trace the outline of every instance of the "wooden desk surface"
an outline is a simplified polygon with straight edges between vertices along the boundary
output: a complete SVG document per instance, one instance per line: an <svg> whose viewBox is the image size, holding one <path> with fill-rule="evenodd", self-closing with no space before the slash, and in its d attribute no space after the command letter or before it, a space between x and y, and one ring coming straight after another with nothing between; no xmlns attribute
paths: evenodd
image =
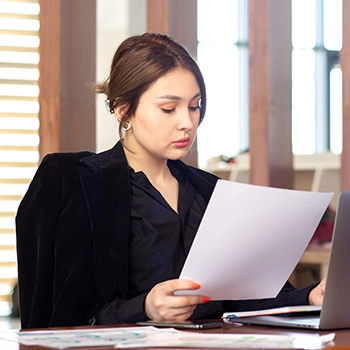
<svg viewBox="0 0 350 350"><path fill-rule="evenodd" d="M222 328L218 328L198 331L190 331L190 332L213 333L224 333L228 334L232 333L237 334L247 334L290 335L297 335L306 334L315 336L334 332L336 335L333 343L326 344L321 348L337 348L337 350L343 349L350 350L350 329L345 330L325 331L300 330L289 328L254 326L239 326L224 324ZM21 345L15 342L11 342L0 339L0 350L53 350L53 348L42 347L38 346L31 346ZM116 350L112 347L105 347L85 347L73 348L76 350ZM139 348L144 350L151 349L156 349L160 350L160 348ZM164 349L176 349L174 348L161 348ZM187 348L191 350L195 348ZM177 348L183 350L184 348Z"/></svg>

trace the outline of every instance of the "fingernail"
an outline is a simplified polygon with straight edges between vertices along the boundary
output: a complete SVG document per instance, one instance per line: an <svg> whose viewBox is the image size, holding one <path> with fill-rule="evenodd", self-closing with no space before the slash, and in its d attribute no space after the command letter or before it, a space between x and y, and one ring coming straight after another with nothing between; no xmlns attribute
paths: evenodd
<svg viewBox="0 0 350 350"><path fill-rule="evenodd" d="M207 296L203 297L203 302L206 303L210 300L209 297L205 297Z"/></svg>
<svg viewBox="0 0 350 350"><path fill-rule="evenodd" d="M194 288L196 290L200 289L201 285L200 287L200 284L194 283L193 289Z"/></svg>

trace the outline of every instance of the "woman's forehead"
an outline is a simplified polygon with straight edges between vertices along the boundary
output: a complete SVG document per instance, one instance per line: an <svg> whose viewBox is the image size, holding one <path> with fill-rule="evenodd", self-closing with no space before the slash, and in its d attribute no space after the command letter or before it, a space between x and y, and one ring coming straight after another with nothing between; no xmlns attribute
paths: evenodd
<svg viewBox="0 0 350 350"><path fill-rule="evenodd" d="M200 96L200 89L196 79L193 73L188 70L177 68L179 69L172 70L167 73L159 78L146 90L144 94L149 95L153 95L156 99L178 100L184 98L195 98Z"/></svg>

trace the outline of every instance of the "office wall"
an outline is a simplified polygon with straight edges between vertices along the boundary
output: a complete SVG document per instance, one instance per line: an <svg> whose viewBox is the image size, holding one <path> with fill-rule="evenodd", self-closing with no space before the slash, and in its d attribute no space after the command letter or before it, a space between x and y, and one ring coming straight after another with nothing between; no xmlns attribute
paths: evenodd
<svg viewBox="0 0 350 350"><path fill-rule="evenodd" d="M96 38L97 42L96 47L96 73L97 81L102 81L108 76L111 61L114 53L119 44L126 38L131 35L142 33L146 31L146 0L97 0L97 33ZM99 152L112 147L119 138L118 133L118 124L115 119L114 115L110 115L107 111L104 104L105 96L99 95L96 98L96 151Z"/></svg>

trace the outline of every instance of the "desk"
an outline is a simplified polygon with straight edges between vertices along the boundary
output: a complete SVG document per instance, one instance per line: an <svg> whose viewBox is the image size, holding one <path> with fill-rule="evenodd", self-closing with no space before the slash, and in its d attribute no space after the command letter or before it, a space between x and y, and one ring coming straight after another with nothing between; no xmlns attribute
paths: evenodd
<svg viewBox="0 0 350 350"><path fill-rule="evenodd" d="M285 328L256 326L237 326L226 324L220 329L219 328L200 331L203 333L223 333L230 334L228 333L243 334L265 334L272 335L270 334L285 335L299 335L304 334L313 335L326 334L331 332L327 331L322 332L306 330L298 330L289 328ZM350 329L346 330L338 330L334 331L336 334L335 339L333 343L325 344L324 348L333 348L350 350ZM47 348L36 346L30 346L20 345L17 343L0 340L0 350L51 350L54 348ZM113 347L82 347L74 349L78 350L114 350ZM144 349L160 349L158 348L141 348ZM186 348L190 350L195 348ZM165 348L168 349L175 349L173 348ZM177 348L183 350L184 348ZM199 332L197 331L190 331L193 332Z"/></svg>

